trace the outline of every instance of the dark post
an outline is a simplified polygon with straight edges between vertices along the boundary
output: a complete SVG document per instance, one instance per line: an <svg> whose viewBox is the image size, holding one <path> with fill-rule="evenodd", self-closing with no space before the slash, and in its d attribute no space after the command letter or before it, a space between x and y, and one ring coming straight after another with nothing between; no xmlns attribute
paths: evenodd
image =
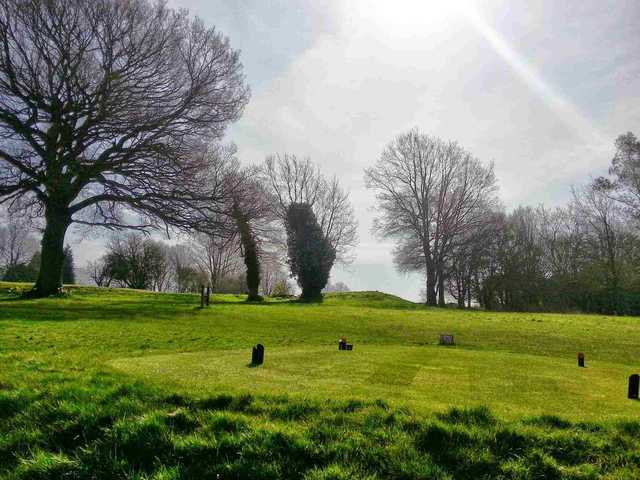
<svg viewBox="0 0 640 480"><path fill-rule="evenodd" d="M580 353L582 352L578 353L578 366L581 367L585 367L585 358L584 353Z"/></svg>
<svg viewBox="0 0 640 480"><path fill-rule="evenodd" d="M264 360L264 346L261 344L256 345L258 346L253 347L252 352L252 365L259 365L263 364Z"/></svg>
<svg viewBox="0 0 640 480"><path fill-rule="evenodd" d="M629 377L628 396L629 399L639 399L640 381L640 375L634 374Z"/></svg>
<svg viewBox="0 0 640 480"><path fill-rule="evenodd" d="M206 288L206 306L209 306L210 302L210 288L208 285Z"/></svg>

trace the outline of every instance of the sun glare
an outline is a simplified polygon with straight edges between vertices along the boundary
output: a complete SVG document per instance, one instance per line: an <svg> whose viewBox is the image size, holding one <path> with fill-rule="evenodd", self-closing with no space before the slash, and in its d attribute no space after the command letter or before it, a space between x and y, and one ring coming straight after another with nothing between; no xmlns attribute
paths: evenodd
<svg viewBox="0 0 640 480"><path fill-rule="evenodd" d="M486 18L480 0L407 0L379 1L359 0L358 11L362 18L367 21L369 29L374 29L375 35L397 46L409 49L413 45L422 46L425 40L436 41L436 37L444 38L449 35L454 35L458 28L471 29L484 39L491 48L540 99L570 126L586 138L602 146L608 145L608 139L563 95L544 79L543 75L536 70L525 57L512 46L491 24Z"/></svg>

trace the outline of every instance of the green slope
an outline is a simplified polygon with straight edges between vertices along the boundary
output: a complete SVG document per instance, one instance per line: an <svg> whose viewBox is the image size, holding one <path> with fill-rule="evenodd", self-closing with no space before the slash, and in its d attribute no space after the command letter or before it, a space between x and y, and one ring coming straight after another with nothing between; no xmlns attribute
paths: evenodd
<svg viewBox="0 0 640 480"><path fill-rule="evenodd" d="M208 478L277 478L580 478L636 478L640 470L640 450L638 445L640 402L626 400L626 378L639 369L640 319L584 315L526 314L430 309L381 292L353 292L329 295L321 305L278 300L259 305L244 303L242 296L218 295L208 309L199 309L197 296L75 287L62 299L21 300L14 292L16 285L0 284L0 470L8 478ZM250 347L259 341L266 346L266 363L261 367L249 368ZM456 334L456 347L437 346L438 334L444 332ZM356 346L353 352L337 352L337 339L344 334ZM588 369L578 369L575 358L578 351L585 351Z"/></svg>

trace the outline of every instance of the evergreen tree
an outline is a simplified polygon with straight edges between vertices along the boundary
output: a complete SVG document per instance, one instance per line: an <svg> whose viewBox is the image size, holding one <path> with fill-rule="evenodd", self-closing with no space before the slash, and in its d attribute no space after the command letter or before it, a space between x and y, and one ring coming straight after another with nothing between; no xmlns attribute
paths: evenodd
<svg viewBox="0 0 640 480"><path fill-rule="evenodd" d="M71 247L67 245L64 250L64 257L62 275L62 284L76 284L74 262L73 255Z"/></svg>
<svg viewBox="0 0 640 480"><path fill-rule="evenodd" d="M13 282L35 282L38 273L37 269L34 269L31 264L18 263L7 267L7 268L2 277L2 281Z"/></svg>
<svg viewBox="0 0 640 480"><path fill-rule="evenodd" d="M11 265L8 265L2 274L1 279L2 281L13 282L35 282L38 275L38 270L40 263L40 253L36 252L28 263L22 262L15 263Z"/></svg>
<svg viewBox="0 0 640 480"><path fill-rule="evenodd" d="M329 279L330 272L336 257L336 251L324 235L310 205L306 203L292 203L287 210L287 232L288 262L292 275L297 278L298 283L302 290L301 300L308 301L322 298L322 290L326 285Z"/></svg>

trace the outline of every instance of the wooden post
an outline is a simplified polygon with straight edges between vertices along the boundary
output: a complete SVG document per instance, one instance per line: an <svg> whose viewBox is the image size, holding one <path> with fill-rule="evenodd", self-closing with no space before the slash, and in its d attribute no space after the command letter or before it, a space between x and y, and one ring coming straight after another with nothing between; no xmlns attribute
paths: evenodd
<svg viewBox="0 0 640 480"><path fill-rule="evenodd" d="M640 375L634 374L629 377L628 396L629 399L639 399L640 381Z"/></svg>
<svg viewBox="0 0 640 480"><path fill-rule="evenodd" d="M578 366L581 367L585 367L585 358L584 353L580 353L582 352L578 353Z"/></svg>

